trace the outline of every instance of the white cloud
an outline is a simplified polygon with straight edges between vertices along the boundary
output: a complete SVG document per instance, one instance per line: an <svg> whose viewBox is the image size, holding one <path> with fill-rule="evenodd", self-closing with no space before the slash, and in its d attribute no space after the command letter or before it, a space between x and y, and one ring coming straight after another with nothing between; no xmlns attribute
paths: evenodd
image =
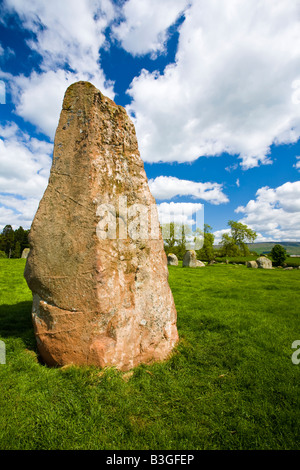
<svg viewBox="0 0 300 470"><path fill-rule="evenodd" d="M245 223L253 229L260 232L270 240L300 240L300 181L288 182L276 188L262 187L257 191L255 200L250 200L247 205L238 207L235 212L244 214L244 218L239 221Z"/></svg>
<svg viewBox="0 0 300 470"><path fill-rule="evenodd" d="M230 233L230 229L221 229L223 230L218 230L213 232L214 238L215 236L214 243L216 245L220 244L222 237L223 234L228 234Z"/></svg>
<svg viewBox="0 0 300 470"><path fill-rule="evenodd" d="M238 164L235 164L231 165L227 167L225 167L225 170L229 172L229 173L236 170L236 168L237 170L239 166Z"/></svg>
<svg viewBox="0 0 300 470"><path fill-rule="evenodd" d="M114 9L110 1L82 0L76 3L76 8L73 0L42 2L38 0L27 2L19 0L5 0L6 11L11 13L13 11L17 12L25 28L35 33L35 38L27 42L30 48L40 54L42 61L40 65L41 73L34 72L28 77L23 76L11 77L11 84L16 111L21 116L38 127L38 129L53 139L59 116L65 90L72 83L79 80L89 80L105 94L110 97L114 96L112 83L107 81L100 65L99 49L105 46L105 40L104 31L114 17Z"/></svg>
<svg viewBox="0 0 300 470"><path fill-rule="evenodd" d="M297 162L292 166L295 168L299 171L300 171L300 156L296 156L296 158Z"/></svg>
<svg viewBox="0 0 300 470"><path fill-rule="evenodd" d="M25 228L29 228L37 208L40 200L47 185L52 160L51 155L52 155L53 145L35 138L31 138L14 124L0 127L0 227L10 223L16 227L21 225Z"/></svg>
<svg viewBox="0 0 300 470"><path fill-rule="evenodd" d="M184 224L193 225L197 222L197 227L202 228L204 219L204 205L200 203L176 203L172 202L168 203L164 202L157 205L159 218L161 224L169 224L170 222L174 222L180 224Z"/></svg>
<svg viewBox="0 0 300 470"><path fill-rule="evenodd" d="M0 157L0 192L9 194L18 195L22 197L35 197L40 198L47 184L52 160L51 157L53 145L43 141L30 137L18 129L16 125L11 125L4 127L0 127Z"/></svg>
<svg viewBox="0 0 300 470"><path fill-rule="evenodd" d="M13 78L11 85L13 91L16 108L16 112L26 120L30 122L36 126L38 130L42 132L53 140L58 123L63 101L64 94L67 88L73 83L80 80L89 80L88 76L73 73L60 69L56 71L50 71L40 74L33 71L29 78L22 75ZM103 86L94 79L92 84L103 90Z"/></svg>
<svg viewBox="0 0 300 470"><path fill-rule="evenodd" d="M151 53L153 57L165 50L165 43L168 38L167 31L169 27L173 24L188 5L188 0L129 0L123 5L122 12L123 19L121 23L113 28L113 34L121 43L122 47L133 55L139 55Z"/></svg>
<svg viewBox="0 0 300 470"><path fill-rule="evenodd" d="M0 80L0 105L3 104L5 104L6 100L6 89L4 81Z"/></svg>
<svg viewBox="0 0 300 470"><path fill-rule="evenodd" d="M255 239L255 243L264 242L272 242L275 240L271 237L267 237L258 232L256 232L257 234L257 238Z"/></svg>
<svg viewBox="0 0 300 470"><path fill-rule="evenodd" d="M0 194L0 230L2 230L7 224L11 225L15 229L21 226L25 229L31 228L30 227L33 219L38 207L39 199L35 198L30 198L24 199L11 196L5 196Z"/></svg>
<svg viewBox="0 0 300 470"><path fill-rule="evenodd" d="M149 186L153 196L157 199L164 200L171 199L176 196L190 196L194 198L201 199L216 205L230 201L222 191L222 185L217 183L212 183L208 182L204 183L200 183L192 181L177 179L179 178L168 176L161 176L149 180Z"/></svg>
<svg viewBox="0 0 300 470"><path fill-rule="evenodd" d="M133 99L132 104L128 108L134 117L142 158L147 162L172 161L186 162L194 160L200 156L218 155L224 152L240 156L243 169L270 163L270 144L291 143L296 142L300 135L300 119L298 95L300 91L300 72L299 68L300 52L300 18L299 1L255 0L241 2L237 0L215 0L208 2L204 0L192 0L191 6L185 13L185 20L181 26L176 62L167 66L163 73L143 71L132 82L129 92Z"/></svg>
<svg viewBox="0 0 300 470"><path fill-rule="evenodd" d="M5 5L8 10L17 12L25 28L36 34L36 40L28 40L28 45L42 56L43 60L41 66L44 71L55 70L59 67L64 68L66 64L75 71L86 73L87 69L93 75L100 72L98 65L99 55L99 49L105 42L104 30L109 22L113 19L114 11L110 1L102 1L82 0L76 3L76 8L73 0L54 0L50 2L35 0L28 2L21 0L5 0Z"/></svg>

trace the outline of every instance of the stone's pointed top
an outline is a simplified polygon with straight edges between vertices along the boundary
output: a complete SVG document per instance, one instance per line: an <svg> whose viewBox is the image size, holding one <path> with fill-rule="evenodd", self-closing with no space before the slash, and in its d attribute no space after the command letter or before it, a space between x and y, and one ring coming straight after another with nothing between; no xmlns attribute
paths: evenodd
<svg viewBox="0 0 300 470"><path fill-rule="evenodd" d="M80 89L88 91L90 91L94 90L99 91L93 84L87 81L77 81L72 84L67 88L66 93L70 90Z"/></svg>
<svg viewBox="0 0 300 470"><path fill-rule="evenodd" d="M93 84L87 81L79 81L75 82L68 87L65 93L63 103L63 109L68 110L72 109L76 103L80 106L80 103L77 103L79 99L88 100L88 96L93 98L88 104L93 105L102 101L107 102L110 106L125 109L119 106L112 100L108 97L102 94L100 90L96 88ZM97 98L95 98L96 94Z"/></svg>

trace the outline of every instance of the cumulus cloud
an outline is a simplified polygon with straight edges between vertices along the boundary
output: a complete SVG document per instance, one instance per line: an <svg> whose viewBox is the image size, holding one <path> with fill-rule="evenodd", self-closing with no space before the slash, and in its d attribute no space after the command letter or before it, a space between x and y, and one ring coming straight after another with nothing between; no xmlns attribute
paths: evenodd
<svg viewBox="0 0 300 470"><path fill-rule="evenodd" d="M47 184L51 163L51 157L53 148L52 144L34 138L30 138L27 134L20 131L16 125L0 127L0 192L17 195L24 197L41 197ZM16 163L16 154L18 158Z"/></svg>
<svg viewBox="0 0 300 470"><path fill-rule="evenodd" d="M53 140L61 111L64 94L68 86L79 80L89 80L89 76L86 74L73 73L60 69L56 71L50 71L40 74L33 71L29 78L22 75L12 78L11 87L13 91L14 99L16 106L16 112L24 119L30 122L36 126L38 130L48 136ZM93 80L93 84L102 90L101 81Z"/></svg>
<svg viewBox="0 0 300 470"><path fill-rule="evenodd" d="M160 176L149 180L149 186L152 193L155 198L161 200L166 200L171 199L177 196L190 196L197 199L201 199L216 205L230 201L227 196L223 193L221 184L208 182L204 183L194 182L195 181L182 180L175 177L165 176Z"/></svg>
<svg viewBox="0 0 300 470"><path fill-rule="evenodd" d="M239 206L235 212L244 214L244 217L239 221L248 225L253 229L262 233L270 240L298 240L300 237L300 181L288 182L276 188L262 187L257 191L255 200L250 200L246 206Z"/></svg>
<svg viewBox="0 0 300 470"><path fill-rule="evenodd" d="M203 228L204 214L204 205L200 203L173 203L175 202L168 203L164 202L157 205L159 218L161 224L168 224L172 222L185 225L192 225L196 224L199 229Z"/></svg>
<svg viewBox="0 0 300 470"><path fill-rule="evenodd" d="M16 12L19 16L24 28L34 33L34 38L27 41L29 47L41 56L40 70L34 71L29 77L23 76L11 77L12 91L17 113L21 116L35 125L44 133L53 139L58 120L64 93L67 87L72 83L79 80L86 80L91 81L107 95L113 99L113 84L107 80L100 64L99 48L105 47L105 37L104 32L109 23L113 20L115 12L112 3L108 0L104 0L100 3L95 0L83 0L77 3L75 9L73 0L43 2L36 0L26 2L19 0L5 0L5 14Z"/></svg>
<svg viewBox="0 0 300 470"><path fill-rule="evenodd" d="M33 218L37 210L39 202L38 198L30 198L24 199L16 197L10 196L4 196L0 194L0 230L4 230L3 229L7 224L12 225L13 228L16 229L21 226L25 229L30 228Z"/></svg>
<svg viewBox="0 0 300 470"><path fill-rule="evenodd" d="M32 138L21 130L14 124L4 126L0 126L0 222L0 226L4 226L9 223L15 226L21 225L25 228L29 228L37 208L40 199L47 185L52 159L52 152L53 146L47 142ZM17 154L18 160L16 165L16 156Z"/></svg>
<svg viewBox="0 0 300 470"><path fill-rule="evenodd" d="M180 28L179 40L175 63L168 65L162 73L144 70L133 81L129 90L133 102L127 108L134 118L142 157L146 162L173 161L185 162L194 160L201 156L216 156L224 152L239 156L244 169L270 163L270 148L271 144L295 143L300 135L300 115L299 111L300 81L299 63L300 57L300 19L299 2L273 0L241 2L237 0L216 0L208 2L204 0L191 0L191 6L185 12L185 19Z"/></svg>
<svg viewBox="0 0 300 470"><path fill-rule="evenodd" d="M122 9L122 20L119 25L112 27L113 35L121 44L124 49L133 55L151 54L154 59L158 53L162 53L165 49L165 44L168 37L167 30L183 12L188 5L188 0L154 0L128 0L124 5Z"/></svg>
<svg viewBox="0 0 300 470"><path fill-rule="evenodd" d="M221 229L223 230L218 230L213 232L214 238L215 236L214 243L216 245L220 244L222 237L223 234L228 234L230 233L230 229Z"/></svg>
<svg viewBox="0 0 300 470"><path fill-rule="evenodd" d="M74 71L83 72L87 70L92 74L101 72L98 67L99 49L106 42L103 32L107 25L114 17L114 8L109 0L99 2L91 0L82 0L76 3L76 9L73 0L53 0L49 2L42 2L38 0L32 0L28 3L21 0L5 0L5 7L10 12L15 11L19 16L25 28L34 33L35 38L27 41L30 48L40 54L42 58L41 68L45 71L68 67Z"/></svg>

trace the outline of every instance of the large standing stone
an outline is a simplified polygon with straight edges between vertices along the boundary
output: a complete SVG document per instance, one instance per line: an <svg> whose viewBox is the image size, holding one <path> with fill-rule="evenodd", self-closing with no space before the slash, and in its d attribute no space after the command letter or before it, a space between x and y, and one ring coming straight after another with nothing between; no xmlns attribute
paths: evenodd
<svg viewBox="0 0 300 470"><path fill-rule="evenodd" d="M91 364L102 366L114 366L121 370L127 370L137 365L167 358L177 341L176 312L172 294L168 282L167 261L162 240L155 201L150 192L143 164L139 154L134 126L123 108L117 105L88 82L78 82L67 88L55 138L53 161L48 186L41 201L30 231L30 251L25 270L25 277L33 295L32 317L39 351L43 359L48 365ZM136 237L134 213L151 207L139 224L148 223L151 218L156 238ZM115 214L117 218L118 238L113 235ZM124 228L128 216L128 231Z"/></svg>
<svg viewBox="0 0 300 470"><path fill-rule="evenodd" d="M179 266L178 265L178 259L176 255L172 253L169 253L167 257L168 266L169 265Z"/></svg>
<svg viewBox="0 0 300 470"><path fill-rule="evenodd" d="M185 267L205 267L205 264L197 259L197 256L195 251L193 250L187 250L183 258L182 266Z"/></svg>
<svg viewBox="0 0 300 470"><path fill-rule="evenodd" d="M272 261L266 257L264 256L260 256L256 261L258 268L268 269L272 269Z"/></svg>

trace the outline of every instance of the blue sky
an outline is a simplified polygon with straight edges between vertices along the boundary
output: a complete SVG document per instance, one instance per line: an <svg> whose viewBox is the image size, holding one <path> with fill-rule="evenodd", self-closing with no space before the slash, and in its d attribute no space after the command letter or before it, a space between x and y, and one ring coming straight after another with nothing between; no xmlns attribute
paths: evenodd
<svg viewBox="0 0 300 470"><path fill-rule="evenodd" d="M158 204L163 222L165 204L176 203L179 211L181 203L204 204L205 222L212 226L217 242L227 228L228 219L239 220L258 232L257 241L300 240L300 0L243 0L211 0L131 0L123 1L101 0L51 0L2 0L0 6L0 230L7 224L29 228L48 181L55 132L66 87L79 80L88 80L118 104L124 106L134 122L150 188Z"/></svg>

